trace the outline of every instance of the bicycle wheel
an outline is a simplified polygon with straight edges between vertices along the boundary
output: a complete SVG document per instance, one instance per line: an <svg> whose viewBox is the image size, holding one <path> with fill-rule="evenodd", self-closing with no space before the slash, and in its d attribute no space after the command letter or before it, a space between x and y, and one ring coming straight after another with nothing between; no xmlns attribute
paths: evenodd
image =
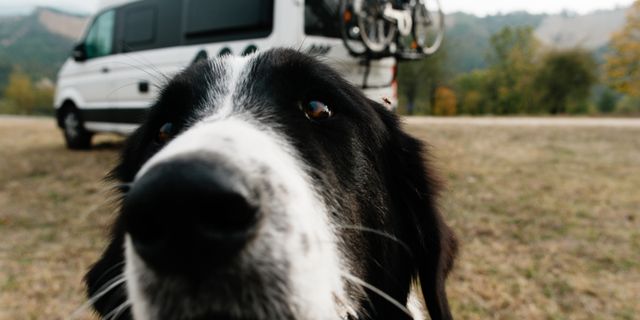
<svg viewBox="0 0 640 320"><path fill-rule="evenodd" d="M392 4L386 0L341 0L341 10L340 8L343 39L349 51L353 54L362 55L368 52L379 53L386 51L391 43L394 41L397 28L394 21L387 19L384 14L385 9ZM356 47L352 41L357 39L364 45Z"/></svg>
<svg viewBox="0 0 640 320"><path fill-rule="evenodd" d="M432 55L439 49L444 39L445 19L439 0L420 0L415 6L413 10L413 36L420 52L426 55ZM424 1L428 1L431 5L428 6Z"/></svg>
<svg viewBox="0 0 640 320"><path fill-rule="evenodd" d="M396 33L397 27L394 21L390 21L385 17L384 12L387 7L392 5L387 1L383 0L356 0L356 4L360 3L360 9L355 5L355 12L358 17L358 24L361 30L361 37L367 48L371 51L377 53L385 51L394 39Z"/></svg>
<svg viewBox="0 0 640 320"><path fill-rule="evenodd" d="M360 38L360 33L361 31L354 13L354 0L341 0L339 14L341 35L345 46L350 53L355 56L362 56L367 52L367 48Z"/></svg>

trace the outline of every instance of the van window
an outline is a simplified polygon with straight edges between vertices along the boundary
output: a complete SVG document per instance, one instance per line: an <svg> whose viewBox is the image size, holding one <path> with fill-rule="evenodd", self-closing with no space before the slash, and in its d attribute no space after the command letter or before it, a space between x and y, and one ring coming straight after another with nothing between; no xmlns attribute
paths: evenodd
<svg viewBox="0 0 640 320"><path fill-rule="evenodd" d="M113 37L114 33L115 11L113 10L109 10L98 16L94 21L84 41L87 59L95 58L105 56L111 54L113 51Z"/></svg>
<svg viewBox="0 0 640 320"><path fill-rule="evenodd" d="M337 38L341 38L338 16L339 4L339 0L305 0L305 34Z"/></svg>
<svg viewBox="0 0 640 320"><path fill-rule="evenodd" d="M117 9L115 52L120 52L124 53L170 47L179 46L182 40L181 22L183 6L183 1L171 0L147 0L143 1L136 1L121 7Z"/></svg>
<svg viewBox="0 0 640 320"><path fill-rule="evenodd" d="M237 40L264 37L270 35L273 25L273 0L187 0L184 20L184 36L187 44L221 41Z"/></svg>
<svg viewBox="0 0 640 320"><path fill-rule="evenodd" d="M124 51L134 51L154 43L156 31L156 11L154 7L150 7L138 7L127 10L124 16L124 37L123 41Z"/></svg>

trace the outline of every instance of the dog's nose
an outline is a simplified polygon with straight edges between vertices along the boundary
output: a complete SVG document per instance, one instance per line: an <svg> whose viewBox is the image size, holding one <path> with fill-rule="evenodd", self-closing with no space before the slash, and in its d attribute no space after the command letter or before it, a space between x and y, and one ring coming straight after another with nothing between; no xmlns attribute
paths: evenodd
<svg viewBox="0 0 640 320"><path fill-rule="evenodd" d="M224 169L210 160L201 158L182 158L155 165L136 181L124 199L122 208L125 228L130 236L136 252L150 267L162 272L185 274L195 273L226 264L240 251L254 234L257 227L258 209L250 203L247 188L228 170Z"/></svg>

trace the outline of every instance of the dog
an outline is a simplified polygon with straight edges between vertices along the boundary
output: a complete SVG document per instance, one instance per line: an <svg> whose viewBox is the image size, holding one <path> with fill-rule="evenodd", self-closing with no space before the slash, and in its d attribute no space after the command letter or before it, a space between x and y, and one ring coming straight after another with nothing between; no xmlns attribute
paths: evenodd
<svg viewBox="0 0 640 320"><path fill-rule="evenodd" d="M85 277L91 304L103 319L231 319L235 320L294 319L316 320L325 319L426 319L416 302L423 301L431 319L452 319L444 284L457 252L457 240L438 210L439 179L426 161L423 144L403 131L399 119L382 105L366 98L363 93L318 60L292 49L274 49L244 57L222 57L192 65L167 83L145 121L127 141L112 177L122 182L119 214L112 228L110 244Z"/></svg>

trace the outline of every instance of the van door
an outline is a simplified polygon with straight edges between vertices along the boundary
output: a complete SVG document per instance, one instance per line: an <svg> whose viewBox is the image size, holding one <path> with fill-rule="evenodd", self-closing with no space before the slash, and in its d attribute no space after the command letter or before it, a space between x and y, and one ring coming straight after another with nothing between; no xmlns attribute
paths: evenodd
<svg viewBox="0 0 640 320"><path fill-rule="evenodd" d="M76 62L65 76L63 87L72 88L78 93L82 101L75 101L85 122L108 122L110 115L108 110L111 106L111 100L110 95L114 86L111 71L113 63L113 52L115 21L115 10L108 10L97 16L86 34L84 42L83 40L86 61Z"/></svg>
<svg viewBox="0 0 640 320"><path fill-rule="evenodd" d="M160 87L180 68L171 58L167 64L166 56L171 54L169 47L177 47L180 43L180 23L181 1L146 1L134 2L118 9L116 45L119 55L114 67L114 76L116 87L113 97L117 111L115 115L116 122L124 124L137 124L141 123L148 109L158 96Z"/></svg>

